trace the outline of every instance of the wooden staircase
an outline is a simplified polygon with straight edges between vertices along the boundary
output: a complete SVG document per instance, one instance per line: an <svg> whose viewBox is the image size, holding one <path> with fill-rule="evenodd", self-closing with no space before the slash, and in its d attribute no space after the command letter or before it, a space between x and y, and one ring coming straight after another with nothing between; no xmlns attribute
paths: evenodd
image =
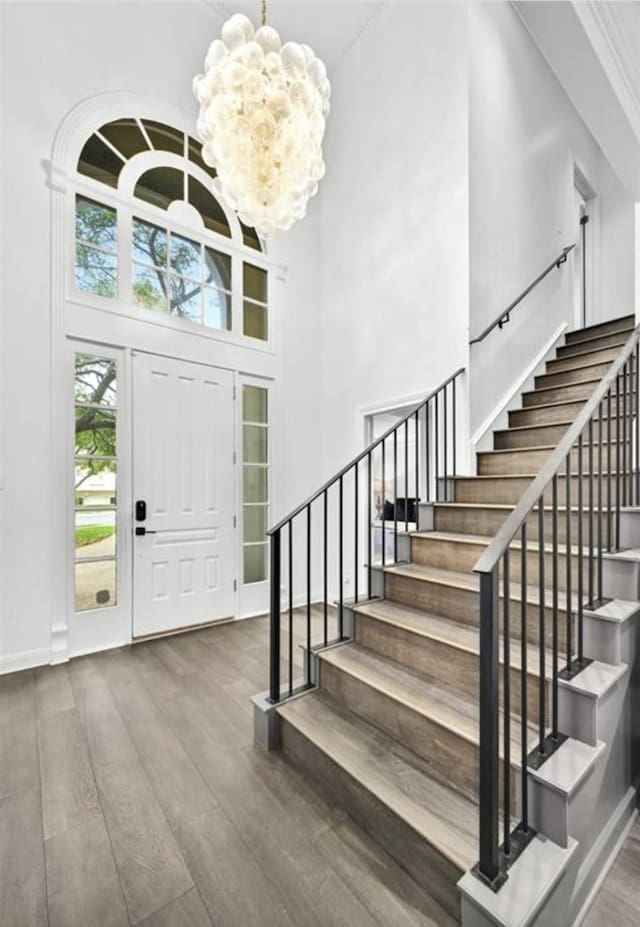
<svg viewBox="0 0 640 927"><path fill-rule="evenodd" d="M570 333L543 375L536 377L535 389L522 395L522 408L509 413L509 428L494 433L494 451L478 453L477 476L452 478L452 501L433 504L433 530L410 534L410 560L383 568L384 597L354 605L354 641L319 651L319 688L278 705L283 749L333 792L334 796L444 907L443 924L461 917L457 881L477 860L477 822L479 595L473 565L584 404L635 327L632 316ZM527 612L531 611L531 640L535 644L539 606L537 576L540 543L548 556L550 535L537 539L537 517L530 523ZM517 680L521 671L519 640L512 640L512 714L519 716ZM577 563L577 552L564 546L565 517L560 518L560 583L566 583L566 557ZM520 614L519 557L513 557L511 601ZM536 646L528 649L527 675L537 678L539 660ZM517 755L521 724L514 723L512 756ZM537 724L537 696L528 706L529 722ZM566 501L566 479L557 479L560 504ZM576 498L578 476L572 476L572 496ZM562 640L564 621L561 611L559 626ZM538 691L537 684L528 687L533 696Z"/></svg>

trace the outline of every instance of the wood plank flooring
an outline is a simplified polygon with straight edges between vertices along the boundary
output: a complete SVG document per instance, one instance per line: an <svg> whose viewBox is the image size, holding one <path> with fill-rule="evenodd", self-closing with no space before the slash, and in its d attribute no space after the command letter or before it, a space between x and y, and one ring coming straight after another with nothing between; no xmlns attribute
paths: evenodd
<svg viewBox="0 0 640 927"><path fill-rule="evenodd" d="M637 818L635 824L625 842L596 897L581 927L608 927L613 924L617 927L636 927L640 922L640 819Z"/></svg>
<svg viewBox="0 0 640 927"><path fill-rule="evenodd" d="M267 619L259 618L197 631L76 660L68 664L0 677L0 923L5 927L323 927L453 927L453 921L371 838L298 772L281 753L266 754L253 745L251 695L267 688ZM294 642L296 674L301 672L302 617L297 615ZM313 621L320 628L322 615L315 613Z"/></svg>

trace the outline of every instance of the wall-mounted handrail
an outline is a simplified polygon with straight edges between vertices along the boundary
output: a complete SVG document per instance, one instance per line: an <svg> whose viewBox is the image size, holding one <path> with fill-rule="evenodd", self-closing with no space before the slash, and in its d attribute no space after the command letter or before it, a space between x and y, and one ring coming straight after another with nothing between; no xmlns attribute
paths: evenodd
<svg viewBox="0 0 640 927"><path fill-rule="evenodd" d="M475 872L496 891L507 877L507 870L535 833L529 821L528 785L531 768L538 769L567 738L560 729L559 679L571 679L590 663L584 652L584 611L604 604L603 553L620 548L620 512L625 505L640 505L640 326L633 331L583 407L473 568L480 578L479 795L479 862ZM508 757L511 740L512 673L520 677L516 689L520 715L519 824L512 830L512 771L506 758L501 766L500 738L502 729L502 756ZM514 622L520 637L519 655L515 660L509 632ZM531 750L528 719L535 712L536 743ZM534 646L537 655L532 661L529 646ZM500 819L505 830L500 841Z"/></svg>
<svg viewBox="0 0 640 927"><path fill-rule="evenodd" d="M575 243L564 248L560 254L511 302L509 306L500 313L483 331L480 335L470 340L469 344L476 344L481 342L497 327L502 328L510 319L510 314L528 295L531 291L537 287L542 280L546 278L551 271L556 268L560 268L567 260L567 256L575 246Z"/></svg>

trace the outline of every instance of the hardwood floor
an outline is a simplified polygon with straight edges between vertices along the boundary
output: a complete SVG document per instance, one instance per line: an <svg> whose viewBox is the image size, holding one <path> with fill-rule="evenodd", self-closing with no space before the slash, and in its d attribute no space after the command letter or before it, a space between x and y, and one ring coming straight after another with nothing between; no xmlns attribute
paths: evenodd
<svg viewBox="0 0 640 927"><path fill-rule="evenodd" d="M0 677L0 923L5 927L291 927L364 927L368 925L391 927L452 927L453 921L371 838L302 776L281 753L266 754L253 745L251 695L266 688L267 619L259 618L180 635L76 660L68 664ZM296 633L294 651L300 668L299 638Z"/></svg>
<svg viewBox="0 0 640 927"><path fill-rule="evenodd" d="M636 819L636 823L632 829L597 895L593 904L581 927L608 927L612 925L619 927L636 927L640 922L640 819Z"/></svg>

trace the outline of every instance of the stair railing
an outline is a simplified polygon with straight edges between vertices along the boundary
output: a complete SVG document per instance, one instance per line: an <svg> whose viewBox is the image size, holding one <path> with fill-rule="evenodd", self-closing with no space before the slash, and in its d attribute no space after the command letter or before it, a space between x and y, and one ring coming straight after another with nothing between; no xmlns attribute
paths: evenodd
<svg viewBox="0 0 640 927"><path fill-rule="evenodd" d="M268 531L270 542L270 652L269 697L272 704L312 686L312 649L349 638L345 620L346 606L375 597L375 570L399 562L399 536L418 523L420 504L448 499L458 463L457 435L459 395L456 388L465 368L460 368L311 495ZM304 655L301 678L296 679L295 643ZM303 618L303 633L294 635L295 616ZM345 574L345 568L352 571L352 583Z"/></svg>
<svg viewBox="0 0 640 927"><path fill-rule="evenodd" d="M481 342L497 327L500 329L510 321L511 313L554 269L559 269L567 260L568 255L575 247L575 243L563 248L562 252L500 313L478 336L470 340L469 344L473 345Z"/></svg>
<svg viewBox="0 0 640 927"><path fill-rule="evenodd" d="M639 341L640 326L631 335L587 402L473 569L480 576L479 781L479 861L474 872L496 891L507 878L507 870L535 834L529 820L529 770L539 768L566 739L559 725L559 680L570 680L591 662L584 654L584 612L604 605L603 554L620 548L621 512L626 505L640 505ZM511 782L511 711L521 710L518 782ZM513 826L512 785L518 785L520 822ZM511 641L512 611L519 611L519 641ZM530 749L529 718L534 716L535 746ZM558 551L562 536L565 548L565 564ZM545 525L550 526L551 544L545 544ZM537 686L527 678L538 674ZM550 598L547 594L547 579L551 580ZM534 535L538 540L536 548L530 543Z"/></svg>

